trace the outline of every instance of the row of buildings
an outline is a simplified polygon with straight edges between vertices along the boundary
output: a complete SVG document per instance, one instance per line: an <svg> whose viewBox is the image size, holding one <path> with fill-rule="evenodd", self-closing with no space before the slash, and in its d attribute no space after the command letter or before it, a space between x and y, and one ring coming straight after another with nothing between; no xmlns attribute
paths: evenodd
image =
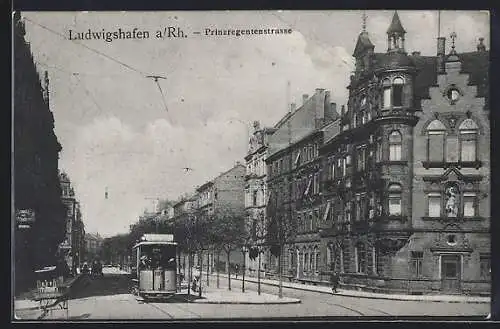
<svg viewBox="0 0 500 329"><path fill-rule="evenodd" d="M211 218L220 214L228 210L238 218L244 219L245 204L244 195L245 171L245 166L238 162L236 165L209 181L196 188L192 194L184 196L176 203L172 206L171 220L174 222L178 221L183 222L191 220L196 220L197 215L207 218ZM230 252L230 259L227 263L227 257L218 255L212 251L206 254L203 260L198 259L198 254L193 258L194 264L201 265L204 269L208 265L210 271L214 271L218 266L220 270L227 271L228 267L234 268L243 262L243 250L234 250ZM189 267L189 260L186 255L182 255L181 266L185 268ZM209 250L209 246L203 248Z"/></svg>
<svg viewBox="0 0 500 329"><path fill-rule="evenodd" d="M198 188L192 197L185 198L174 206L174 218L196 209L210 213L225 202L232 202L246 212L249 227L254 227L254 244L261 246L262 255L260 260L252 260L247 252L246 269L249 275L255 275L260 261L265 275L271 275L278 271L278 260L265 244L266 224L272 218L295 224L295 233L283 252L284 274L291 280L316 283L324 282L332 271L340 273L342 283L348 287L384 292L423 293L457 293L490 294L490 131L489 108L489 53L480 37L476 51L460 53L455 46L455 33L447 46L445 37L438 36L435 55L422 55L419 51L408 54L405 48L406 32L396 11L387 29L387 49L377 53L364 27L354 47L355 70L350 77L348 104L339 107L331 101L331 91L316 89L313 95L303 95L303 103L299 106L292 104L283 118L272 127L263 127L255 121L244 166L240 165Z"/></svg>

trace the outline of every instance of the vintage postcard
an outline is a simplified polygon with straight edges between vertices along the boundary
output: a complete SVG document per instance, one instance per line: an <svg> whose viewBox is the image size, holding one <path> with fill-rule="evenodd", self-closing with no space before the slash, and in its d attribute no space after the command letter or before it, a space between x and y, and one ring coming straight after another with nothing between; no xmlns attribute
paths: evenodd
<svg viewBox="0 0 500 329"><path fill-rule="evenodd" d="M13 12L13 160L12 209L13 231L12 319L36 321L133 320L196 321L229 319L240 320L388 319L442 316L485 320L490 313L491 267L490 240L490 119L489 110L490 17L488 11L444 11L371 10L277 11Z"/></svg>

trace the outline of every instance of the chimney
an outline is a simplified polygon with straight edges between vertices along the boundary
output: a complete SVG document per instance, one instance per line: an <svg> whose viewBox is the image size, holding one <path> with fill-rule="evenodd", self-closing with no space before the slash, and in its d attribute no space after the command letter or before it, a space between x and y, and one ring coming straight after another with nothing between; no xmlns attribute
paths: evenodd
<svg viewBox="0 0 500 329"><path fill-rule="evenodd" d="M291 103L290 106L290 112L291 112L295 111L296 107L296 103Z"/></svg>
<svg viewBox="0 0 500 329"><path fill-rule="evenodd" d="M325 109L325 119L326 123L333 121L334 121L338 118L338 114L336 110L336 104L335 102L331 102Z"/></svg>
<svg viewBox="0 0 500 329"><path fill-rule="evenodd" d="M305 104L305 103L309 97L309 95L307 94L303 94L302 99L303 100L303 104Z"/></svg>
<svg viewBox="0 0 500 329"><path fill-rule="evenodd" d="M438 74L444 72L445 70L445 44L446 38L444 37L438 37L437 50L437 68Z"/></svg>
<svg viewBox="0 0 500 329"><path fill-rule="evenodd" d="M479 44L477 46L477 51L482 52L482 51L486 51L486 48L484 44L483 43L484 39L485 38L481 37L479 39Z"/></svg>

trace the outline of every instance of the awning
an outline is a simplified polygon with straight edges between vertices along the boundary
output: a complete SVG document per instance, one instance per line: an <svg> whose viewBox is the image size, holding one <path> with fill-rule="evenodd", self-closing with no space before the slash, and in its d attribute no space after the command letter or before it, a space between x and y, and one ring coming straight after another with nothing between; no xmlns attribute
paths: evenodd
<svg viewBox="0 0 500 329"><path fill-rule="evenodd" d="M327 220L328 215L330 210L331 204L331 202L328 202L327 205L326 209L324 213L323 221L326 222Z"/></svg>

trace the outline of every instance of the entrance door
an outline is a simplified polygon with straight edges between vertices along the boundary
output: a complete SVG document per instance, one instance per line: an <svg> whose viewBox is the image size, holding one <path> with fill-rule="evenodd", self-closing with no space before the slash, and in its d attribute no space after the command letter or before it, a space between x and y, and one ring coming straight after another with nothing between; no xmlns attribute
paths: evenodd
<svg viewBox="0 0 500 329"><path fill-rule="evenodd" d="M446 293L460 293L461 267L461 255L442 255L441 271L442 285L442 291Z"/></svg>

